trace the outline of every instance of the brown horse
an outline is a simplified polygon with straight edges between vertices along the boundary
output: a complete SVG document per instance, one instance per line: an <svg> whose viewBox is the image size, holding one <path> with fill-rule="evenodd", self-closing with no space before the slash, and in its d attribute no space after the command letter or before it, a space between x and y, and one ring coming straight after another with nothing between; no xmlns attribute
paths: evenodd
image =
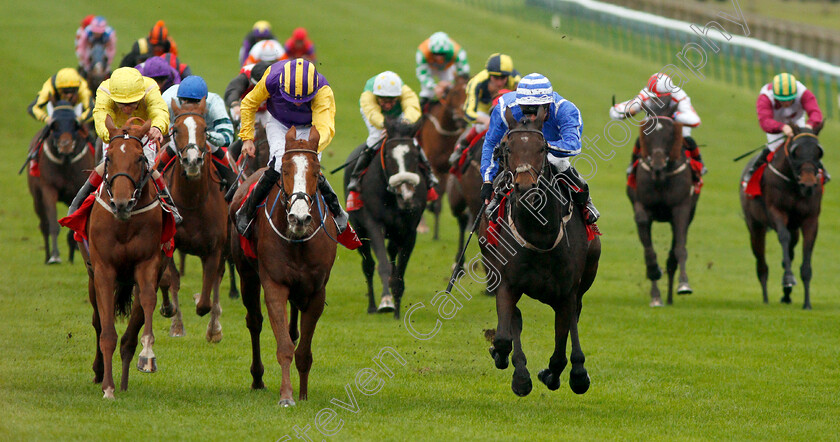
<svg viewBox="0 0 840 442"><path fill-rule="evenodd" d="M552 307L555 313L555 348L547 367L537 376L551 391L559 388L561 374L567 363L565 350L567 339L571 333L571 360L570 387L577 394L585 394L590 384L579 339L577 326L582 306L582 296L591 286L596 276L601 248L598 236L589 241L582 214L571 201L570 189L554 177L547 159L546 143L541 129L546 110L540 109L535 121L516 122L508 109L506 117L510 130L507 135L507 142L501 149L501 189L510 190L503 206L504 215L493 220L492 228L488 228L486 218L482 227L487 234L480 242L485 264L489 271L488 279L496 281L496 306L498 323L490 353L498 369L506 369L511 351L514 368L512 387L514 394L524 396L530 393L532 385L520 339L523 323L521 312L516 305L524 294ZM495 238L497 244L492 244L491 237Z"/></svg>
<svg viewBox="0 0 840 442"><path fill-rule="evenodd" d="M219 301L219 287L224 271L224 253L227 243L227 204L206 144L205 99L195 104L185 103L181 108L174 98L171 103L174 113L172 136L177 157L172 167L164 173L174 201L184 220L177 228L174 245L181 251L201 258L203 272L201 293L195 310L201 317L209 311L211 315L206 334L208 342L219 342L222 337L220 321L221 308ZM172 291L175 312L170 329L170 336L185 336L177 289ZM178 277L174 264L168 268L174 278ZM169 288L162 284L164 296ZM210 301L211 290L213 294L212 305Z"/></svg>
<svg viewBox="0 0 840 442"><path fill-rule="evenodd" d="M648 277L651 281L651 307L663 306L657 283L662 275L652 242L651 229L654 221L671 223L672 243L667 261L668 283L667 304L672 304L674 276L678 265L680 270L677 294L692 294L685 268L687 257L686 243L689 225L693 219L699 196L695 191L692 176L692 171L683 149L682 125L669 117L653 116L644 121L640 130L640 157L636 171L636 186L627 185L627 194L632 204L639 237L644 247L644 254Z"/></svg>
<svg viewBox="0 0 840 442"><path fill-rule="evenodd" d="M482 201L480 193L482 182L480 171L481 156L484 136L482 136L470 147L460 172L460 177L450 173L447 184L448 200L451 212L458 219L459 229L459 237L458 246L456 250L455 263L458 264L458 259L464 243L464 238L467 227L472 225L482 206Z"/></svg>
<svg viewBox="0 0 840 442"><path fill-rule="evenodd" d="M308 395L308 377L312 362L311 344L316 324L324 308L326 295L325 289L335 258L337 228L316 187L320 173L320 164L317 154L319 135L313 126L309 140L295 140L296 131L293 126L286 135L286 150L282 158L280 185L269 193L264 207L255 218L250 243L257 257L251 260L243 253L240 236L232 229L232 254L240 275L242 300L247 310L246 321L252 340L252 389L265 388L262 378L264 371L261 359L259 339L263 321L260 303L260 283L265 293L265 303L277 344L277 358L282 370L280 406L295 406L291 381L291 364L294 359L300 378L299 400L306 400ZM235 220L236 212L245 198L248 189L262 174L261 170L250 177L237 192L232 202L229 214L231 220ZM287 319L287 301L291 306L291 320ZM300 316L300 330L298 331L298 312Z"/></svg>
<svg viewBox="0 0 840 442"><path fill-rule="evenodd" d="M35 210L40 220L39 226L44 240L45 264L61 263L57 242L60 227L57 221L56 203L60 201L69 206L75 195L87 179L89 172L95 166L93 153L89 141L87 129L77 121L75 113L69 102L59 101L53 111L51 124L39 131L30 144L30 152L38 149L39 140L44 140L38 155L39 177L30 173L27 178L29 190L32 196ZM76 243L72 238L73 233L68 231L69 259L72 264Z"/></svg>
<svg viewBox="0 0 840 442"><path fill-rule="evenodd" d="M822 187L820 165L823 150L817 137L819 130L794 128L795 136L786 140L783 148L776 149L774 156L761 177L761 196L754 198L747 197L743 185L740 192L740 200L751 239L752 250L756 260L756 271L762 288L763 302L768 303L767 286L768 268L765 258L765 236L768 228L775 230L781 245L783 256L782 265L784 272L782 283L784 295L780 302L791 303L790 293L796 282L791 267L795 248L801 230L803 241L802 252L803 256L800 272L804 287L804 309L811 309L810 296L810 282L812 274L811 257L818 230L818 220L821 209ZM750 169L749 163L745 171Z"/></svg>
<svg viewBox="0 0 840 442"><path fill-rule="evenodd" d="M112 361L116 346L115 313L126 314L131 304L131 313L126 330L121 340L122 373L121 390L127 390L129 366L136 350L138 331L144 326L140 341L143 347L138 360L138 370L145 372L155 372L157 368L153 350L154 338L152 322L156 301L157 283L168 260L161 250L161 239L164 226L162 209L150 178L151 174L143 150L141 138L149 131L151 121L139 126L131 125L132 119L121 129L116 128L108 115L105 123L110 136L110 146L106 156L102 187L98 191L87 224L89 290L90 300L94 307L93 322L97 337L97 350L94 364L95 382L101 382L105 398L114 398L115 385L113 380ZM132 290L135 294L132 305Z"/></svg>
<svg viewBox="0 0 840 442"><path fill-rule="evenodd" d="M450 167L448 158L453 152L458 139L464 130L467 124L463 108L466 100L466 85L469 79L465 76L459 76L454 83L447 88L439 101L432 104L424 115L423 123L417 136L418 140L430 163L434 173L441 184L437 190L440 197L428 206L433 213L435 219L434 234L433 239L439 239L439 220L441 209L441 203L447 181Z"/></svg>

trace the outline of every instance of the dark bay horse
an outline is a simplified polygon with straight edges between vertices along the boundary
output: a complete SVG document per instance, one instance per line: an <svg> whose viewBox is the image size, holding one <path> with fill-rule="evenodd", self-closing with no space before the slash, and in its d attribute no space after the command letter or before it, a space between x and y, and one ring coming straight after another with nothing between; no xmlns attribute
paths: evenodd
<svg viewBox="0 0 840 442"><path fill-rule="evenodd" d="M87 129L79 123L71 104L65 101L59 101L54 108L51 124L39 131L30 143L30 151L36 151L39 140L44 140L38 155L38 177L30 173L27 177L29 191L32 196L35 211L39 218L39 226L44 239L45 263L52 264L61 262L57 241L60 228L57 219L56 205L59 201L69 206L75 195L82 186L95 165L94 155L89 141ZM72 264L76 245L72 232L68 232L69 259Z"/></svg>
<svg viewBox="0 0 840 442"><path fill-rule="evenodd" d="M590 379L584 365L584 356L580 344L577 326L582 306L582 296L591 286L596 276L601 247L598 236L589 241L582 214L572 203L568 187L554 178L547 157L547 146L541 130L545 112L542 108L534 121L516 122L508 110L506 117L510 128L501 155L503 188L510 190L503 206L503 215L489 229L485 218L482 229L496 238L496 245L487 240L480 242L485 264L489 272L497 274L496 305L498 324L490 353L498 369L506 369L511 351L514 368L512 387L514 394L524 396L530 393L532 385L520 339L523 326L522 314L516 305L524 294L552 307L555 312L555 349L546 368L537 376L551 391L559 388L561 374L567 364L566 343L570 333L572 346L571 355L572 368L569 383L574 393L583 394L589 389Z"/></svg>
<svg viewBox="0 0 840 442"><path fill-rule="evenodd" d="M87 251L90 301L94 307L93 324L97 338L97 349L94 364L95 382L101 382L105 398L114 398L115 385L113 380L112 361L116 346L115 313L125 315L131 306L129 322L121 340L122 375L121 390L127 390L129 367L137 346L139 329L144 327L140 341L143 347L138 360L138 370L145 372L155 372L157 368L153 350L154 338L152 320L155 308L157 284L168 260L161 248L164 215L150 178L151 174L143 151L141 138L149 131L151 121L139 126L131 125L133 118L121 129L116 128L108 115L105 123L110 135L110 145L105 160L105 173L87 224L88 247Z"/></svg>
<svg viewBox="0 0 840 442"><path fill-rule="evenodd" d="M796 282L791 267L795 248L801 231L803 241L800 274L804 287L804 309L811 309L810 296L810 281L812 276L811 257L817 234L822 195L822 174L819 168L823 150L817 137L819 130L813 131L806 128L794 128L795 136L786 140L785 144L776 149L774 156L761 177L761 196L754 198L747 197L743 185L740 192L740 200L751 239L752 250L756 260L756 272L761 285L764 304L768 302L767 286L768 268L765 258L765 236L768 228L776 230L783 254L782 266L784 270L782 284L784 295L780 302L791 303L790 293ZM749 170L749 163L745 171Z"/></svg>
<svg viewBox="0 0 840 442"><path fill-rule="evenodd" d="M311 129L309 140L295 140L296 131L293 126L286 135L286 148L282 161L280 185L272 189L254 221L250 242L256 255L255 259L248 258L242 250L240 237L233 227L231 231L232 255L240 275L242 301L247 310L246 323L251 335L252 349L252 389L265 388L262 377L264 370L260 354L260 335L263 320L260 299L260 284L265 294L265 303L277 344L277 358L282 370L280 406L295 406L291 381L291 365L293 358L300 378L299 400L306 400L308 396L308 378L313 359L311 346L316 324L324 309L326 294L325 289L335 259L337 227L317 189L320 167L317 151L319 136L315 127ZM235 220L236 213L251 186L263 173L264 169L252 175L239 189L233 199L229 214L230 220ZM287 301L291 307L291 316L287 312ZM300 315L300 329L298 332L298 315Z"/></svg>
<svg viewBox="0 0 840 442"><path fill-rule="evenodd" d="M202 316L211 313L206 335L208 342L220 342L222 335L219 319L221 308L219 301L219 287L224 271L224 252L228 243L227 206L217 173L214 169L206 141L205 99L195 104L185 103L181 108L174 98L171 104L175 116L172 128L172 136L177 157L173 164L164 174L174 201L183 218L183 222L176 227L175 248L184 252L201 258L203 271L201 293L196 306L196 312ZM170 336L184 336L184 332L177 290L172 291L175 311L170 330ZM169 270L177 279L177 272L173 263ZM211 291L213 295L212 304L210 299Z"/></svg>
<svg viewBox="0 0 840 442"><path fill-rule="evenodd" d="M404 276L416 239L416 230L426 205L426 183L423 174L418 172L418 148L413 139L419 124L407 125L391 120L385 122L387 138L378 155L371 163L360 184L360 192L364 205L360 210L350 212L350 220L363 244L358 250L362 257L362 267L367 283L368 313L394 311L394 318L400 318L400 304L405 289ZM383 285L382 300L378 310L375 303L373 288L373 274L378 260L378 275ZM345 194L355 162L351 162L345 170L344 182ZM358 147L348 158L358 157Z"/></svg>
<svg viewBox="0 0 840 442"><path fill-rule="evenodd" d="M452 153L459 137L463 132L467 124L463 108L466 98L466 86L469 78L460 75L445 91L443 96L438 102L431 104L428 110L424 115L423 122L417 137L425 153L440 184L437 190L440 198L429 205L429 209L434 213L435 222L433 239L439 239L439 219L442 206L441 202L444 194L450 167L448 158Z"/></svg>
<svg viewBox="0 0 840 442"><path fill-rule="evenodd" d="M109 61L106 54L104 43L96 42L92 47L89 53L90 69L84 72L83 75L88 84L90 91L95 95L98 88L105 79L109 78L111 73L108 69Z"/></svg>
<svg viewBox="0 0 840 442"><path fill-rule="evenodd" d="M469 149L463 165L460 171L460 177L450 173L447 184L448 200L451 212L458 220L459 228L459 238L455 259L456 265L463 246L466 229L472 225L483 204L480 193L482 182L480 171L482 148L484 141L483 134Z"/></svg>
<svg viewBox="0 0 840 442"><path fill-rule="evenodd" d="M651 237L651 229L654 221L670 223L672 232L671 249L667 260L668 286L667 304L672 304L674 276L678 266L680 270L677 294L692 294L685 268L687 257L686 243L689 225L693 219L699 196L694 187L691 168L683 148L682 125L669 117L654 115L645 120L640 129L640 157L635 174L637 187L627 186L627 195L633 207L638 234L643 246L648 278L651 282L651 307L663 306L657 282L662 276Z"/></svg>

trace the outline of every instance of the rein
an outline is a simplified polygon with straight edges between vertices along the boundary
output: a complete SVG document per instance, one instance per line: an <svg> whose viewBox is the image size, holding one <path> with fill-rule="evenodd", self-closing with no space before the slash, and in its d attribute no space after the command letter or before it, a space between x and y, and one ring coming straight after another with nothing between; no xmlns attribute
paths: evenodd
<svg viewBox="0 0 840 442"><path fill-rule="evenodd" d="M141 196L142 192L146 185L152 174L149 170L147 165L144 164L142 176L139 182L135 181L133 177L127 173L121 172L117 173L112 176L108 177L108 166L110 159L106 156L104 162L103 182L105 185L104 187L111 203L105 206L104 201L99 202L113 214L116 215L116 209L112 207L113 201L113 196L111 190L114 181L120 177L126 177L132 184L134 190L128 204L131 209L130 215L135 214L134 207ZM127 140L131 139L137 141L142 151L143 141L137 137L126 133L121 135L117 135L111 138L108 143L112 144L114 140L119 139ZM137 210L146 211L148 206ZM141 155L141 159L145 162L145 157ZM102 199L97 195L97 199Z"/></svg>
<svg viewBox="0 0 840 442"><path fill-rule="evenodd" d="M76 141L76 145L74 148L74 152L79 146L83 146L82 150L77 154L70 159L70 164L74 164L79 161L87 155L91 149L86 147L88 146L87 139L83 137ZM45 144L43 151L48 160L56 164L62 164L65 162L59 158L52 153L49 145L46 145L48 143L49 139L44 141Z"/></svg>
<svg viewBox="0 0 840 442"><path fill-rule="evenodd" d="M279 191L269 211L268 204L264 204L264 211L269 224L273 231L282 239L290 243L303 243L312 239L323 228L326 234L324 227L324 215L326 208L326 204L316 190L315 198L304 192L297 192L290 195L287 193L284 184L279 184ZM316 209L317 207L319 218L319 225L311 234L304 238L296 239L287 237L281 233L272 220L273 213L282 194L283 199L284 213L288 216L288 211L291 207L299 198L303 198L307 205L310 212L313 204L317 199ZM283 157L290 153L303 153L312 154L317 156L318 152L306 149L291 149L285 151ZM286 161L281 162L281 177L282 175L282 168ZM321 206L323 203L324 206L323 211Z"/></svg>
<svg viewBox="0 0 840 442"><path fill-rule="evenodd" d="M666 173L665 172L665 177L669 177L677 175L685 170L690 164L690 159L686 157L686 160L675 169ZM640 155L639 160L639 164L644 170L648 172L652 172L652 168L649 162L645 157ZM657 116L648 116L644 121L653 120L664 120L674 122L673 118L668 116ZM666 166L672 163L669 157L666 162ZM682 145L677 148L682 149ZM641 126L644 127L644 124Z"/></svg>
<svg viewBox="0 0 840 442"><path fill-rule="evenodd" d="M175 147L176 155L178 156L179 160L183 158L182 156L184 152L192 146L195 146L203 157L209 150L204 146L200 146L197 144L188 144L182 148L179 148L176 143ZM189 116L194 116L200 118L206 122L204 115L194 112L184 112L176 115L173 121L176 122L179 118ZM173 123L173 133L177 132L177 129ZM175 144L174 141L173 139L173 144Z"/></svg>
<svg viewBox="0 0 840 442"><path fill-rule="evenodd" d="M465 128L453 130L447 130L443 128L439 120L433 115L427 113L426 117L431 122L437 133L443 136L455 136L459 135L464 132Z"/></svg>
<svg viewBox="0 0 840 442"><path fill-rule="evenodd" d="M809 133L801 133L791 138L788 138L784 144L785 161L790 166L792 177L787 175L780 171L770 162L767 163L768 168L775 174L787 182L794 182L799 176L799 172L791 159L791 153L799 146L797 145L790 147L793 142L801 138L813 138L818 140L818 138L815 134ZM822 150L822 148L818 143L818 147ZM820 170L817 166L816 170Z"/></svg>

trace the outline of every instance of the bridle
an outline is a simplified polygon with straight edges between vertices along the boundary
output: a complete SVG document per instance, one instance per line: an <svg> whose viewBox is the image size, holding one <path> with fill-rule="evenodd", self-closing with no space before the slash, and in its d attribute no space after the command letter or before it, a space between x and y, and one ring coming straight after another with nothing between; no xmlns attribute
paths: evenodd
<svg viewBox="0 0 840 442"><path fill-rule="evenodd" d="M390 185L390 178L395 175L388 175L385 159L386 144L396 142L404 142L412 144L414 143L414 137L402 137L390 138L386 137L382 142L380 149L380 161L383 172L383 179L385 183L387 191L393 194L397 194L399 190Z"/></svg>
<svg viewBox="0 0 840 442"><path fill-rule="evenodd" d="M306 242L313 238L324 226L323 217L326 207L322 209L320 203L317 206L320 216L320 224L311 234L304 238L297 239L287 237L277 228L272 220L272 216L278 200L282 197L284 208L284 213L288 216L288 212L294 203L299 199L303 199L307 205L308 211L311 212L312 206L315 201L314 197L305 192L295 192L290 195L287 192L281 177L281 181L278 186L280 190L270 210L267 203L265 204L264 211L269 224L273 231L281 238L291 243L301 243ZM315 155L317 158L318 152L306 149L289 149L284 152L284 157L290 153L303 153ZM280 173L282 178L282 168L286 161L281 162L281 169Z"/></svg>
<svg viewBox="0 0 840 442"><path fill-rule="evenodd" d="M815 160L794 161L791 154L795 151L799 144L794 144L795 141L801 138L813 138L817 140L817 146L820 151L820 155L817 160L818 161L822 156L824 150L819 144L817 135L810 133L801 133L791 138L788 138L784 144L785 160L791 169L793 179L792 179L774 167L771 163L768 163L768 168L778 176L789 182L798 181L802 170L802 166L806 164L811 164L814 168L815 175L819 171L819 167Z"/></svg>
<svg viewBox="0 0 840 442"><path fill-rule="evenodd" d="M109 207L112 213L116 215L116 208L113 202L113 196L111 190L114 181L120 177L125 177L131 182L134 189L132 196L127 205L127 209L130 213L136 205L141 196L142 192L151 176L151 172L146 164L146 158L142 153L143 141L138 137L125 133L125 134L113 136L108 142L110 146L116 139L122 139L126 142L129 140L135 140L140 146L141 150L141 154L137 161L144 163L141 169L141 176L138 182L133 177L127 173L123 172L119 172L113 175L109 176L108 171L108 166L110 162L110 157L106 156L104 162L103 181L105 185L104 188L110 200Z"/></svg>
<svg viewBox="0 0 840 442"><path fill-rule="evenodd" d="M90 149L87 148L88 141L87 136L87 132L83 124L76 124L76 128L73 132L74 143L73 151L68 154L55 153L51 151L51 147L56 147L55 139L57 135L51 127L45 139L51 141L50 143L45 143L43 151L48 160L57 164L64 164L67 160L71 164L78 162L88 154ZM71 106L57 106L53 110L68 109L72 110ZM78 136L81 131L82 136ZM77 152L81 146L83 148Z"/></svg>
<svg viewBox="0 0 840 442"><path fill-rule="evenodd" d="M179 161L183 161L183 155L188 149L192 148L196 148L199 152L202 157L208 152L206 145L202 146L196 144L192 144L188 143L182 148L178 147L173 137L173 144L175 147L175 151ZM176 115L173 121L176 123L180 117L193 116L200 118L206 122L204 115L194 112L184 112ZM177 132L177 127L173 123L172 135L174 136ZM205 126L205 132L207 129Z"/></svg>
<svg viewBox="0 0 840 442"><path fill-rule="evenodd" d="M688 167L690 159L686 158L686 160L673 170L666 172L663 176L668 177L676 175L684 171ZM641 168L648 172L652 172L653 169L650 163L650 155L646 156L639 155L639 164ZM643 129L646 125L646 122L652 120L664 120L674 122L673 118L666 116L649 116L645 119L645 123L641 124ZM673 164L669 155L666 160L665 168L667 169L668 165ZM682 145L677 148L682 149Z"/></svg>
<svg viewBox="0 0 840 442"><path fill-rule="evenodd" d="M502 160L505 167L505 173L509 175L511 182L514 182L519 175L523 173L527 173L533 178L535 182L539 182L539 177L545 173L548 164L547 159L548 148L542 131L538 129L526 128L516 128L508 131L507 134L508 141L502 145L501 154ZM529 163L519 165L511 171L509 159L511 152L509 145L510 135L519 133L536 134L542 141L541 154L541 163L538 169Z"/></svg>

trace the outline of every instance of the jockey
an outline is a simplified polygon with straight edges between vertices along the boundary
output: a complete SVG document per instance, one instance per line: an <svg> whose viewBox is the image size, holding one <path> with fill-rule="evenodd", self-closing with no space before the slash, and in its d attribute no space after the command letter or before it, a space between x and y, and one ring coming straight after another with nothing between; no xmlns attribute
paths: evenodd
<svg viewBox="0 0 840 442"><path fill-rule="evenodd" d="M239 57L240 66L244 65L252 47L257 43L264 40L272 40L276 38L271 31L271 26L269 22L264 20L261 20L254 23L252 29L245 37L240 48Z"/></svg>
<svg viewBox="0 0 840 442"><path fill-rule="evenodd" d="M107 64L104 69L109 72L116 50L116 43L117 39L115 30L108 25L106 19L100 15L91 20L77 40L76 45L76 53L79 65L84 71L89 71L91 68L89 53L91 48L96 44L100 43L104 46L107 59Z"/></svg>
<svg viewBox="0 0 840 442"><path fill-rule="evenodd" d="M182 79L187 77L193 75L190 67L186 64L181 61L175 54L170 53L166 53L159 56L159 58L163 59L168 65L177 71L179 75Z"/></svg>
<svg viewBox="0 0 840 442"><path fill-rule="evenodd" d="M555 173L561 175L563 181L571 184L573 202L579 206L587 224L594 224L600 216L591 200L587 183L572 166L567 158L577 155L581 152L581 140L583 124L579 111L575 105L554 92L548 79L541 74L533 73L523 77L515 92L510 92L500 97L498 105L493 108L482 152L481 171L484 182L481 189L482 198L488 206L487 212L491 212L497 206L501 196L493 197L494 191L493 182L498 172L499 165L493 154L508 130L505 114L509 108L516 120L534 119L540 107L544 107L548 111L542 130L548 146L548 161Z"/></svg>
<svg viewBox="0 0 840 442"><path fill-rule="evenodd" d="M160 197L174 217L177 224L181 222L181 218L173 202L165 181L159 173L152 168L157 148L163 142L163 134L168 130L169 116L166 105L162 99L157 85L151 78L143 77L136 68L120 68L114 71L110 79L104 81L97 90L95 107L93 113L96 131L103 142L103 162L96 167L71 203L68 214L74 213L81 205L90 193L97 189L103 180L104 160L110 139L105 123L107 115L111 117L116 127L122 127L132 116L151 121L151 128L144 138L143 149L148 166L152 171L152 178Z"/></svg>
<svg viewBox="0 0 840 442"><path fill-rule="evenodd" d="M121 67L132 67L144 61L151 56L159 56L168 53L178 56L177 46L174 41L169 36L164 21L160 20L152 28L148 36L135 41L130 52L121 61Z"/></svg>
<svg viewBox="0 0 840 442"><path fill-rule="evenodd" d="M256 111L263 101L268 101L268 121L265 127L270 151L269 166L237 213L236 228L242 235L246 233L254 217L257 205L263 201L280 178L281 161L285 150L285 133L294 125L296 129L297 139L308 140L311 127L315 127L320 135L318 150L319 155L331 142L335 133L335 101L333 92L325 77L317 72L315 65L306 60L299 58L280 61L270 66L255 87L241 102L241 127L239 136L243 141L242 152L251 157L255 156L254 133L254 120ZM337 196L323 175L319 175L318 188L335 220L339 233L338 241L345 245L351 244L347 240L358 240L353 229L349 227L347 213L342 209Z"/></svg>
<svg viewBox="0 0 840 442"><path fill-rule="evenodd" d="M258 63L242 67L239 74L229 83L225 91L224 102L227 107L233 123L239 128L241 116L241 101L255 86L263 76L265 72L274 62L262 61ZM265 126L268 120L268 115L266 102L262 102L256 111L254 118L255 122ZM232 159L238 159L241 152L242 143L242 139L236 139L228 148Z"/></svg>
<svg viewBox="0 0 840 442"><path fill-rule="evenodd" d="M284 48L289 58L303 58L312 62L316 62L315 47L313 43L309 40L306 28L300 27L294 30L290 38L285 41Z"/></svg>
<svg viewBox="0 0 840 442"><path fill-rule="evenodd" d="M490 111L493 104L493 100L502 89L514 90L522 77L515 68L511 57L505 54L495 53L488 58L485 69L480 72L469 81L466 89L467 97L464 105L465 115L469 123L473 125L469 131L464 133L459 139L455 149L449 160L451 165L457 165L463 152L479 133L485 131L490 120Z"/></svg>
<svg viewBox="0 0 840 442"><path fill-rule="evenodd" d="M359 193L360 189L360 175L369 165L372 159L381 147L386 135L384 124L386 118L399 118L410 124L414 123L420 119L421 113L418 97L411 88L403 83L401 79L395 72L385 71L369 79L366 83L359 100L362 117L368 129L369 134L364 147L360 152L350 178L348 185L347 210L352 211L361 209L362 205ZM421 147L419 153L420 170L424 172L428 187L427 194L427 199L431 201L437 199L437 194L434 188L439 182L432 172L431 166Z"/></svg>
<svg viewBox="0 0 840 442"><path fill-rule="evenodd" d="M236 176L230 168L223 147L229 146L234 138L233 125L227 114L222 98L217 94L208 91L207 84L202 77L193 75L186 78L178 85L172 86L162 94L162 98L168 107L170 118L170 127L174 127L174 121L176 116L173 111L172 102L177 100L179 106L185 103L197 103L205 99L205 111L204 116L206 124L206 140L213 156L222 179L230 186L236 181ZM157 168L160 171L164 170L175 154L174 136L159 157Z"/></svg>
<svg viewBox="0 0 840 442"><path fill-rule="evenodd" d="M152 78L158 84L160 91L165 91L172 86L181 83L181 77L177 71L166 63L164 59L160 57L152 57L135 67L144 77Z"/></svg>
<svg viewBox="0 0 840 442"><path fill-rule="evenodd" d="M421 85L420 98L421 109L425 109L428 102L439 100L447 86L458 76L469 75L469 66L466 52L444 32L436 32L418 46L416 54L416 75Z"/></svg>
<svg viewBox="0 0 840 442"><path fill-rule="evenodd" d="M767 135L768 142L743 180L747 183L758 167L766 163L768 155L782 145L786 138L794 135L793 126L812 128L819 128L823 123L823 116L815 95L792 75L788 73L783 73L775 75L772 82L767 84L762 87L756 103L756 109L760 127ZM821 163L820 167L823 171L827 181L829 177Z"/></svg>
<svg viewBox="0 0 840 442"><path fill-rule="evenodd" d="M46 80L38 94L28 107L27 111L35 119L49 125L51 121L52 106L56 102L61 100L69 102L74 105L77 117L80 123L86 123L92 119L93 105L93 96L86 82L80 75L76 69L70 68L63 68Z"/></svg>
<svg viewBox="0 0 840 442"><path fill-rule="evenodd" d="M244 63L244 65L254 64L261 61L271 61L273 62L283 60L288 58L286 55L282 45L276 40L264 40L255 44L251 49Z"/></svg>
<svg viewBox="0 0 840 442"><path fill-rule="evenodd" d="M665 100L670 110L673 120L683 124L684 148L687 156L702 164L702 158L696 142L691 135L692 128L698 127L701 121L699 116L691 105L690 97L680 88L675 86L672 80L668 75L661 73L656 73L649 78L647 86L641 90L637 96L630 100L617 104L610 108L609 116L615 120L622 119L635 114L648 108L649 103ZM634 165L639 155L639 142L637 138L631 157L631 163L627 170L628 175L632 173ZM704 165L702 174L707 173Z"/></svg>
<svg viewBox="0 0 840 442"><path fill-rule="evenodd" d="M78 56L78 48L80 47L80 43L86 32L87 27L93 20L97 16L91 14L84 17L81 21L79 26L76 31L75 36L75 47L77 51Z"/></svg>

